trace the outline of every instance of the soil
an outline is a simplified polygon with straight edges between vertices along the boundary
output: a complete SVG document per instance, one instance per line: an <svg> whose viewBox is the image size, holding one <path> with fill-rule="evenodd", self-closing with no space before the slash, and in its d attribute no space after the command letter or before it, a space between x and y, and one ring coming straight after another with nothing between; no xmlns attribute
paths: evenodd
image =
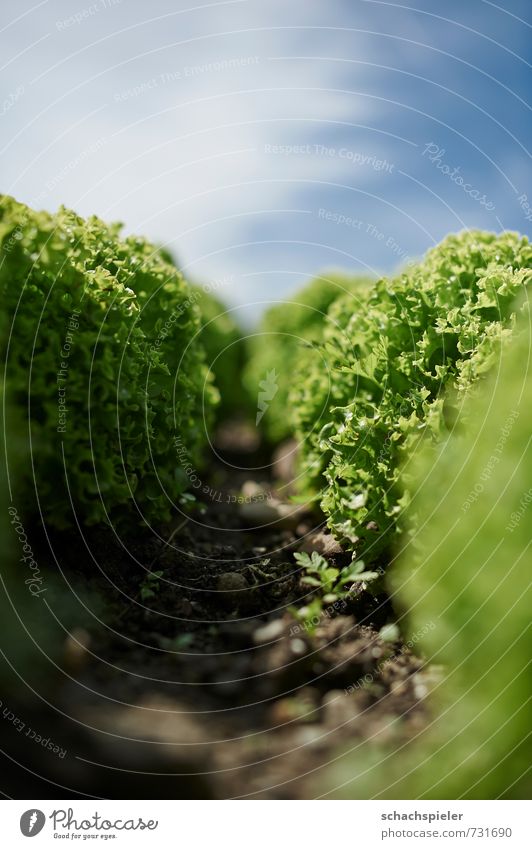
<svg viewBox="0 0 532 849"><path fill-rule="evenodd" d="M78 536L61 535L42 545L41 561L53 550L77 592L85 596L92 611L66 633L56 667L34 694L14 692L9 709L42 739L2 727L3 793L14 798L310 798L330 790L327 767L338 754L365 738L403 740L418 732L430 718L424 699L431 670L401 643L382 640L378 631L395 617L385 593L375 596L362 584L354 585L345 603L327 608L320 621L306 627L292 613L312 598L292 554L320 543L330 562L343 567L351 559L324 531L322 516L284 501L280 519L275 520L276 499L286 496L271 484L268 459L240 428L226 428L218 440L223 452L212 465L203 499L180 515L163 535L144 531L128 548L110 528L85 534L85 546ZM162 575L147 580L147 570Z"/></svg>

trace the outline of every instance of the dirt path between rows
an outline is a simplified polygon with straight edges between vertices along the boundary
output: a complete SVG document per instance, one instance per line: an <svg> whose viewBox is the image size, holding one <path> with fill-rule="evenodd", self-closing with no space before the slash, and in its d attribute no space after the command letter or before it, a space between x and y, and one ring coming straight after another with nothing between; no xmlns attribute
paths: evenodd
<svg viewBox="0 0 532 849"><path fill-rule="evenodd" d="M375 597L361 587L339 610L329 609L318 625L309 629L298 623L290 609L300 607L310 598L292 554L312 535L321 531L319 515L307 514L253 529L253 515L236 500L244 492L271 491L267 471L246 472L257 458L234 449L210 471L208 497L187 516L178 516L162 540L147 532L127 551L113 531L90 533L85 547L76 536L49 541L65 572L73 575L73 586L102 601L90 618L65 637L60 667L32 698L16 696L13 710L51 746L35 743L35 736L3 730L3 790L17 798L308 798L333 789L327 764L365 738L404 740L424 727L428 717L424 700L431 671L399 641L383 641L378 630L394 616L385 595ZM330 558L338 566L349 562L349 556L337 551ZM163 574L146 583L146 569ZM243 500L247 505L259 503L253 493Z"/></svg>

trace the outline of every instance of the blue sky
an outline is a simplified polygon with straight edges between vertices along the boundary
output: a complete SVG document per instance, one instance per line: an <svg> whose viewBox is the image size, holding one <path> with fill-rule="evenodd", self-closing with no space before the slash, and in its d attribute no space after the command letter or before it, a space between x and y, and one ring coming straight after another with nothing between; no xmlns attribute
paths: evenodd
<svg viewBox="0 0 532 849"><path fill-rule="evenodd" d="M227 2L88 0L2 0L0 138L2 190L34 206L54 210L61 202L85 214L124 221L126 229L167 244L191 278L216 282L218 292L247 322L256 318L266 303L287 297L310 276L323 269L341 267L360 273L387 273L440 240L447 232L469 227L531 231L530 153L531 9L527 0L511 0L500 5L484 0L397 3L378 0L234 0Z"/></svg>

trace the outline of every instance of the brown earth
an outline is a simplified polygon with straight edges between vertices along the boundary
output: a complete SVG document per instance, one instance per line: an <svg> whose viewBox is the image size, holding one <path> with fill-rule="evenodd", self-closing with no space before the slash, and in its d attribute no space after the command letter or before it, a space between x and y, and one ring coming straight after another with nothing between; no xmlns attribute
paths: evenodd
<svg viewBox="0 0 532 849"><path fill-rule="evenodd" d="M203 501L178 518L162 539L146 532L128 550L112 530L92 532L85 547L76 536L52 539L52 547L77 591L90 587L90 597L102 600L98 611L65 634L58 667L35 691L14 694L8 709L29 728L36 729L41 742L4 720L0 725L4 755L2 785L5 795L17 798L65 798L91 796L109 798L306 798L332 789L319 781L327 765L339 754L367 738L403 740L418 732L429 719L424 699L431 671L400 642L383 641L378 631L395 617L385 593L373 596L364 585L356 585L345 603L327 609L320 622L306 628L292 613L311 599L292 554L300 548L321 550L333 564L344 566L351 560L322 528L320 516L285 503L279 508L267 471L242 471L234 466L252 465L259 455L243 452L224 435L224 458L213 466ZM163 573L147 582L147 571Z"/></svg>

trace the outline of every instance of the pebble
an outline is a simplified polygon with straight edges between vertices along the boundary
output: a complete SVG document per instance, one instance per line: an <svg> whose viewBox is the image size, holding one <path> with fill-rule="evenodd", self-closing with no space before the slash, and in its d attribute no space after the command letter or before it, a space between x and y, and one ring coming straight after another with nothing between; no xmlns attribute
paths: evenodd
<svg viewBox="0 0 532 849"><path fill-rule="evenodd" d="M268 711L269 720L277 726L284 725L290 723L318 723L320 717L319 710L314 699L310 699L302 692L297 694L293 697L280 699L272 704Z"/></svg>
<svg viewBox="0 0 532 849"><path fill-rule="evenodd" d="M253 635L253 640L256 645L262 645L273 641L279 638L284 633L285 625L282 619L275 619L256 630Z"/></svg>
<svg viewBox="0 0 532 849"><path fill-rule="evenodd" d="M304 641L299 638L297 638L290 641L290 648L293 654L298 655L303 655L307 652L307 647Z"/></svg>
<svg viewBox="0 0 532 849"><path fill-rule="evenodd" d="M264 485L260 484L256 481L252 480L248 480L243 483L241 489L242 495L247 498L253 499L254 498L264 496L266 493L267 489Z"/></svg>
<svg viewBox="0 0 532 849"><path fill-rule="evenodd" d="M201 745L208 739L207 728L196 719L193 709L181 703L154 693L149 693L142 696L137 705L117 706L87 711L87 718L91 724L97 716L102 726L113 734L123 737L158 742L161 746L151 747L147 745L147 749L167 748L175 759L182 757L188 758L193 753L204 759L208 753L208 747Z"/></svg>
<svg viewBox="0 0 532 849"><path fill-rule="evenodd" d="M216 586L217 591L220 593L220 600L228 604L234 604L245 601L246 592L244 591L249 590L249 586L244 576L237 572L227 572L218 576Z"/></svg>
<svg viewBox="0 0 532 849"><path fill-rule="evenodd" d="M191 616L193 612L193 607L189 598L181 598L179 605L179 612L181 616L187 617Z"/></svg>
<svg viewBox="0 0 532 849"><path fill-rule="evenodd" d="M324 556L332 556L342 554L343 550L339 542L330 533L318 532L308 536L299 547L298 551L309 553L315 551Z"/></svg>
<svg viewBox="0 0 532 849"><path fill-rule="evenodd" d="M289 439L278 446L274 453L272 462L273 468L272 470L274 478L286 483L291 482L295 476L295 464L298 446L296 439Z"/></svg>
<svg viewBox="0 0 532 849"><path fill-rule="evenodd" d="M248 586L246 579L240 572L227 572L218 576L217 583L217 589L220 591L232 591L246 589Z"/></svg>
<svg viewBox="0 0 532 849"><path fill-rule="evenodd" d="M84 628L76 628L66 637L63 648L63 655L65 668L73 674L80 672L86 664L90 657L89 650L91 639L89 634Z"/></svg>
<svg viewBox="0 0 532 849"><path fill-rule="evenodd" d="M355 700L349 696L342 690L331 690L326 693L323 699L322 707L323 713L323 720L326 727L332 730L342 727L346 723L351 721L358 715L359 711L358 706Z"/></svg>
<svg viewBox="0 0 532 849"><path fill-rule="evenodd" d="M245 503L238 505L240 518L248 525L257 526L272 524L277 524L281 527L286 528L295 528L300 522L302 516L307 512L308 508L304 505L296 505L280 502L273 500L266 502L255 502Z"/></svg>
<svg viewBox="0 0 532 849"><path fill-rule="evenodd" d="M297 746L302 746L316 748L326 748L329 744L328 736L324 733L323 728L319 725L302 725L294 730L292 737L293 743Z"/></svg>
<svg viewBox="0 0 532 849"><path fill-rule="evenodd" d="M422 683L414 683L414 695L417 700L423 700L428 694L428 689L426 685Z"/></svg>

